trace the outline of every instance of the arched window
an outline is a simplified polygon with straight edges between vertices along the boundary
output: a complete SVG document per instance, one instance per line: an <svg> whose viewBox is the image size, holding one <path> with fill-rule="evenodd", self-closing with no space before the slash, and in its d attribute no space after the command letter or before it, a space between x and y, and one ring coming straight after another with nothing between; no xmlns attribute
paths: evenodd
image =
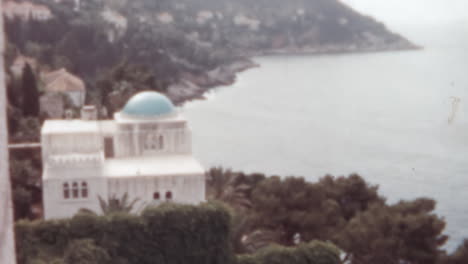
<svg viewBox="0 0 468 264"><path fill-rule="evenodd" d="M160 193L158 192L154 192L153 197L154 200L159 200L160 198Z"/></svg>
<svg viewBox="0 0 468 264"><path fill-rule="evenodd" d="M153 150L157 148L157 144L156 140L157 138L155 134L151 134L150 143L150 149L152 149Z"/></svg>
<svg viewBox="0 0 468 264"><path fill-rule="evenodd" d="M74 198L78 198L79 196L79 191L78 184L77 182L73 182L72 185L72 197Z"/></svg>
<svg viewBox="0 0 468 264"><path fill-rule="evenodd" d="M87 183L83 181L81 184L81 197L83 198L87 198L88 196L88 188Z"/></svg>
<svg viewBox="0 0 468 264"><path fill-rule="evenodd" d="M186 139L184 131L182 131L184 130L180 131L180 144L182 144L182 145L186 143Z"/></svg>
<svg viewBox="0 0 468 264"><path fill-rule="evenodd" d="M168 200L172 200L172 192L171 193L170 191L166 192L166 196L165 194L166 200L170 201Z"/></svg>
<svg viewBox="0 0 468 264"><path fill-rule="evenodd" d="M146 137L144 144L144 149L149 150L156 150L158 146L158 138L156 134L152 132L151 132L147 134Z"/></svg>
<svg viewBox="0 0 468 264"><path fill-rule="evenodd" d="M159 149L164 149L164 139L162 135L160 135L158 139Z"/></svg>
<svg viewBox="0 0 468 264"><path fill-rule="evenodd" d="M64 199L69 199L70 197L70 190L69 185L68 183L64 183L63 186L63 195Z"/></svg>
<svg viewBox="0 0 468 264"><path fill-rule="evenodd" d="M143 147L145 150L150 149L150 143L151 141L150 134L146 134L146 136L144 136Z"/></svg>

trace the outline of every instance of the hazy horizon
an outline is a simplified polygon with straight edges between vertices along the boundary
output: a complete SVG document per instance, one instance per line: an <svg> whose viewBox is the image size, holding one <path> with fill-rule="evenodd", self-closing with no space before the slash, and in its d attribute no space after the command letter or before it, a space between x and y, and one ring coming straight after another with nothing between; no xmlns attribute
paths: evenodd
<svg viewBox="0 0 468 264"><path fill-rule="evenodd" d="M453 22L458 21L463 21L468 23L468 16L466 12L468 9L468 1L464 0L384 0L339 0L342 2L367 15L370 15L391 26L418 25Z"/></svg>

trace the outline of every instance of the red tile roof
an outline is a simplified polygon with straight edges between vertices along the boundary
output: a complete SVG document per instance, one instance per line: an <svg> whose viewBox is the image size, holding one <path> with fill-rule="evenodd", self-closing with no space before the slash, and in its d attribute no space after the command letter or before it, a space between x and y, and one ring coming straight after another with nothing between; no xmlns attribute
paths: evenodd
<svg viewBox="0 0 468 264"><path fill-rule="evenodd" d="M78 91L84 91L86 90L84 82L76 76L68 72L63 68L58 70L51 72L43 74L42 79L45 84L45 90L48 92L57 92Z"/></svg>

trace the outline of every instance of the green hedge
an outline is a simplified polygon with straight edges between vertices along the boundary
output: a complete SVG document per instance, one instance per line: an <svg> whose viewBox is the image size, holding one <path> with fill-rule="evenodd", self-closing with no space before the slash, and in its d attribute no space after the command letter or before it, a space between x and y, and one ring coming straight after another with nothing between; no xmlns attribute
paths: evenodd
<svg viewBox="0 0 468 264"><path fill-rule="evenodd" d="M100 257L99 264L112 263L127 263L144 264L148 263L169 264L224 264L232 262L233 255L229 245L229 213L219 205L211 204L205 204L200 206L178 205L165 205L144 211L141 216L125 214L117 214L106 216L98 216L91 214L79 214L70 219L32 222L22 221L16 224L16 239L19 264L48 263L68 263L67 259L75 259L79 256L104 255L109 257ZM85 244L87 247L77 247L77 243ZM81 263L95 263L85 261ZM105 262L101 259L110 259Z"/></svg>
<svg viewBox="0 0 468 264"><path fill-rule="evenodd" d="M255 254L235 257L231 249L229 237L230 221L230 215L227 209L220 205L211 203L207 203L200 206L178 205L167 204L154 208L145 210L140 216L127 214L117 214L102 216L91 214L79 214L70 219L42 221L19 221L16 226L16 239L19 264L145 264L149 263L166 264L326 264L339 264L339 251L331 244L320 242L313 242L293 248L274 246L261 250Z"/></svg>
<svg viewBox="0 0 468 264"><path fill-rule="evenodd" d="M241 255L237 257L237 264L336 264L341 263L339 256L340 252L333 244L316 241L311 242L306 244L302 244L296 247L292 247L290 248L276 245L265 248L254 254L250 255Z"/></svg>

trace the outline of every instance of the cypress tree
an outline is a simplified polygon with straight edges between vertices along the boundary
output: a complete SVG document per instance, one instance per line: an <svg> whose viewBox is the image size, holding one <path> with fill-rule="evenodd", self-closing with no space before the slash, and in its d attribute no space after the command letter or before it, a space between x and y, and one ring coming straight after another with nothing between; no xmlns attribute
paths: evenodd
<svg viewBox="0 0 468 264"><path fill-rule="evenodd" d="M22 105L23 114L26 116L32 116L37 117L39 114L39 94L36 79L30 65L27 63L23 70L22 81L22 96L23 100Z"/></svg>

